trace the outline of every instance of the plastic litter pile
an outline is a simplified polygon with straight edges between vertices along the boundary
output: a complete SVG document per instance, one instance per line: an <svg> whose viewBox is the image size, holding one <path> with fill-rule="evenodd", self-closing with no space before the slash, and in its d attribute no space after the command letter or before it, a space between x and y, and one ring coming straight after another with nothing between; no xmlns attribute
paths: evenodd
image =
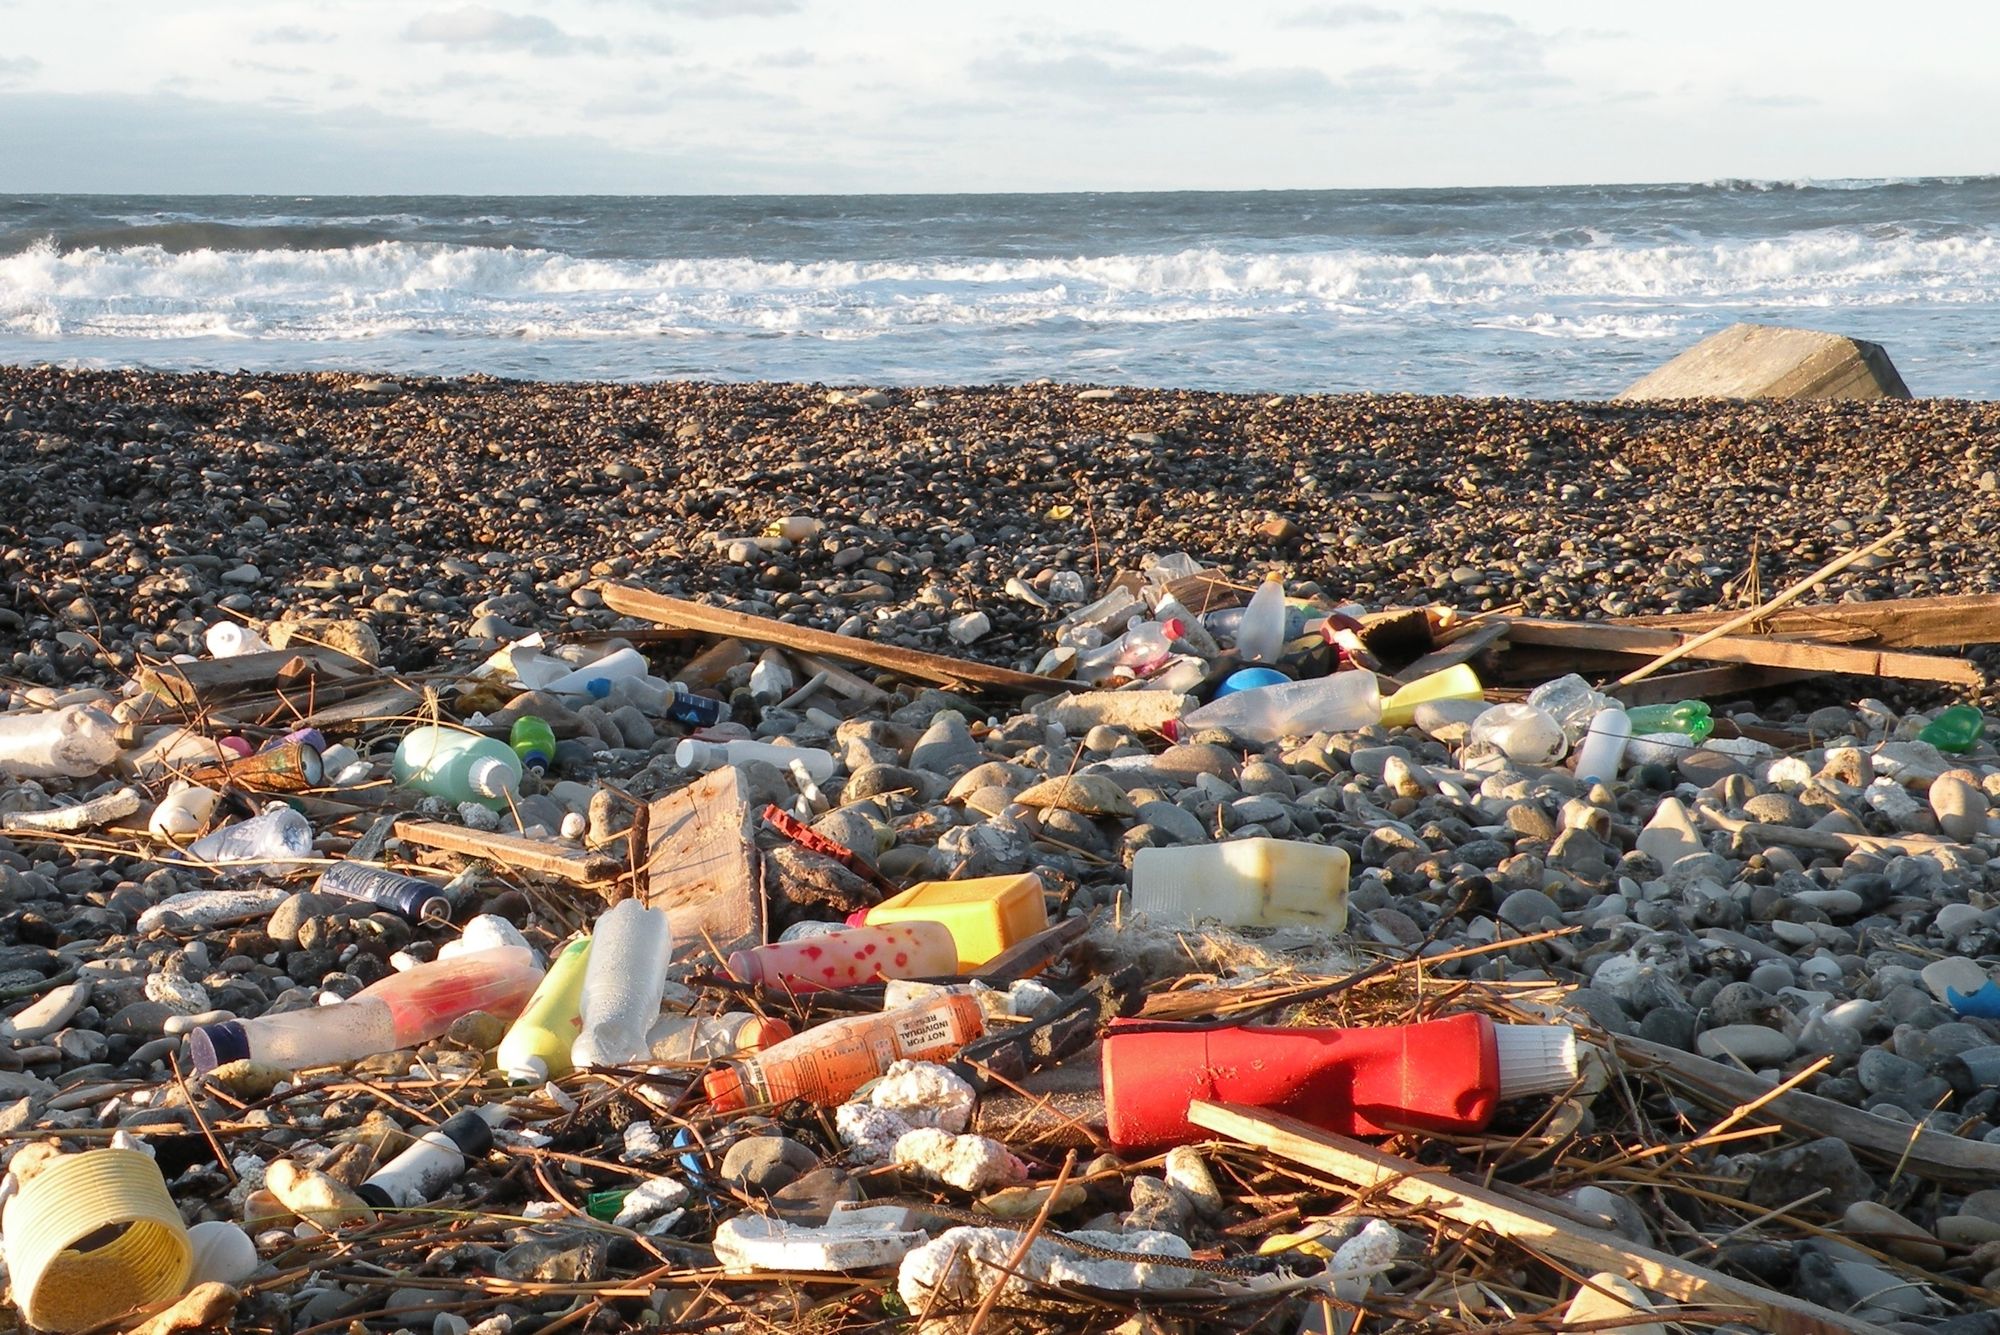
<svg viewBox="0 0 2000 1335"><path fill-rule="evenodd" d="M1801 729L1718 712L1662 675L1643 693L1566 672L1510 689L1497 622L1337 604L1271 579L1247 590L1172 556L1093 591L1067 573L1043 590L1052 643L1033 673L853 640L610 587L630 633L571 642L513 641L419 675L373 661L364 626L212 627L208 658L150 665L123 690L22 691L0 717L0 891L5 891L4 1256L18 1321L37 1330L481 1331L937 1328L1351 1330L1986 1328L2000 1232L1985 1173L2000 1166L2000 988L1979 957L2000 947L1988 805L2000 772L1976 708L1904 716L1874 701Z"/></svg>

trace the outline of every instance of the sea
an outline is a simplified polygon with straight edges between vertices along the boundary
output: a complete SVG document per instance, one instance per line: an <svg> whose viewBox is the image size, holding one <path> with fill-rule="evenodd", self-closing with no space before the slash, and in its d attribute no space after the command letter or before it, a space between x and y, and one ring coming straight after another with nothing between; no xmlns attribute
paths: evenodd
<svg viewBox="0 0 2000 1335"><path fill-rule="evenodd" d="M969 385L1040 380L1282 393L1371 391L1553 399L1606 397L1701 338L1740 320L1803 326L1880 342L1918 396L2000 398L2000 177L1462 189L957 195L653 197L0 196L0 363L254 371L323 369L566 380L791 380L843 385Z"/></svg>

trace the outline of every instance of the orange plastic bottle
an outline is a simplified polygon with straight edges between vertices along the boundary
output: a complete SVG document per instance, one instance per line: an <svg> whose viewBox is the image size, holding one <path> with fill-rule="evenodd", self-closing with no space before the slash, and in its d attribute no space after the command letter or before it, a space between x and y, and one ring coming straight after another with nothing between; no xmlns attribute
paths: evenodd
<svg viewBox="0 0 2000 1335"><path fill-rule="evenodd" d="M883 1012L837 1019L785 1040L751 1058L729 1062L704 1078L704 1091L717 1111L733 1111L754 1104L779 1104L800 1098L820 1106L839 1105L899 1060L946 1061L984 1033L984 1019L977 1001L967 995L944 995Z"/></svg>

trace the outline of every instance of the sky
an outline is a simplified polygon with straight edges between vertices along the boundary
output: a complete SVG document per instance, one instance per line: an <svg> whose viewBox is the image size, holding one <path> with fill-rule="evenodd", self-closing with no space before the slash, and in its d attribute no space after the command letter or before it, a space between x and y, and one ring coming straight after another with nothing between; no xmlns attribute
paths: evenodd
<svg viewBox="0 0 2000 1335"><path fill-rule="evenodd" d="M1331 0L483 0L0 0L0 188L11 192L639 194L1322 188L1911 176L2000 173L2000 83L1989 67L2000 42L2000 6L1980 0L1923 0L1895 11L1853 0L1687 0L1654 4L1537 0L1460 6Z"/></svg>

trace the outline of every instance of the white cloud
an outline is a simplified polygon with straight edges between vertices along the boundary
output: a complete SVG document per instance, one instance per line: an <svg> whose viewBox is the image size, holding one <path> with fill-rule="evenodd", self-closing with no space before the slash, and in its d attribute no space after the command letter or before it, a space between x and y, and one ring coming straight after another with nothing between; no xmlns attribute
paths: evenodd
<svg viewBox="0 0 2000 1335"><path fill-rule="evenodd" d="M402 31L405 40L459 47L521 50L540 55L558 55L581 51L603 52L609 48L603 38L580 38L570 34L544 16L505 12L478 5L464 5L452 10L433 10L419 16Z"/></svg>
<svg viewBox="0 0 2000 1335"><path fill-rule="evenodd" d="M1402 22L1405 16L1399 11L1364 3L1317 4L1284 16L1281 20L1283 26L1338 29L1370 25L1384 25Z"/></svg>
<svg viewBox="0 0 2000 1335"><path fill-rule="evenodd" d="M657 11L702 20L716 20L734 18L767 18L788 16L804 12L804 0L645 0L649 7Z"/></svg>

